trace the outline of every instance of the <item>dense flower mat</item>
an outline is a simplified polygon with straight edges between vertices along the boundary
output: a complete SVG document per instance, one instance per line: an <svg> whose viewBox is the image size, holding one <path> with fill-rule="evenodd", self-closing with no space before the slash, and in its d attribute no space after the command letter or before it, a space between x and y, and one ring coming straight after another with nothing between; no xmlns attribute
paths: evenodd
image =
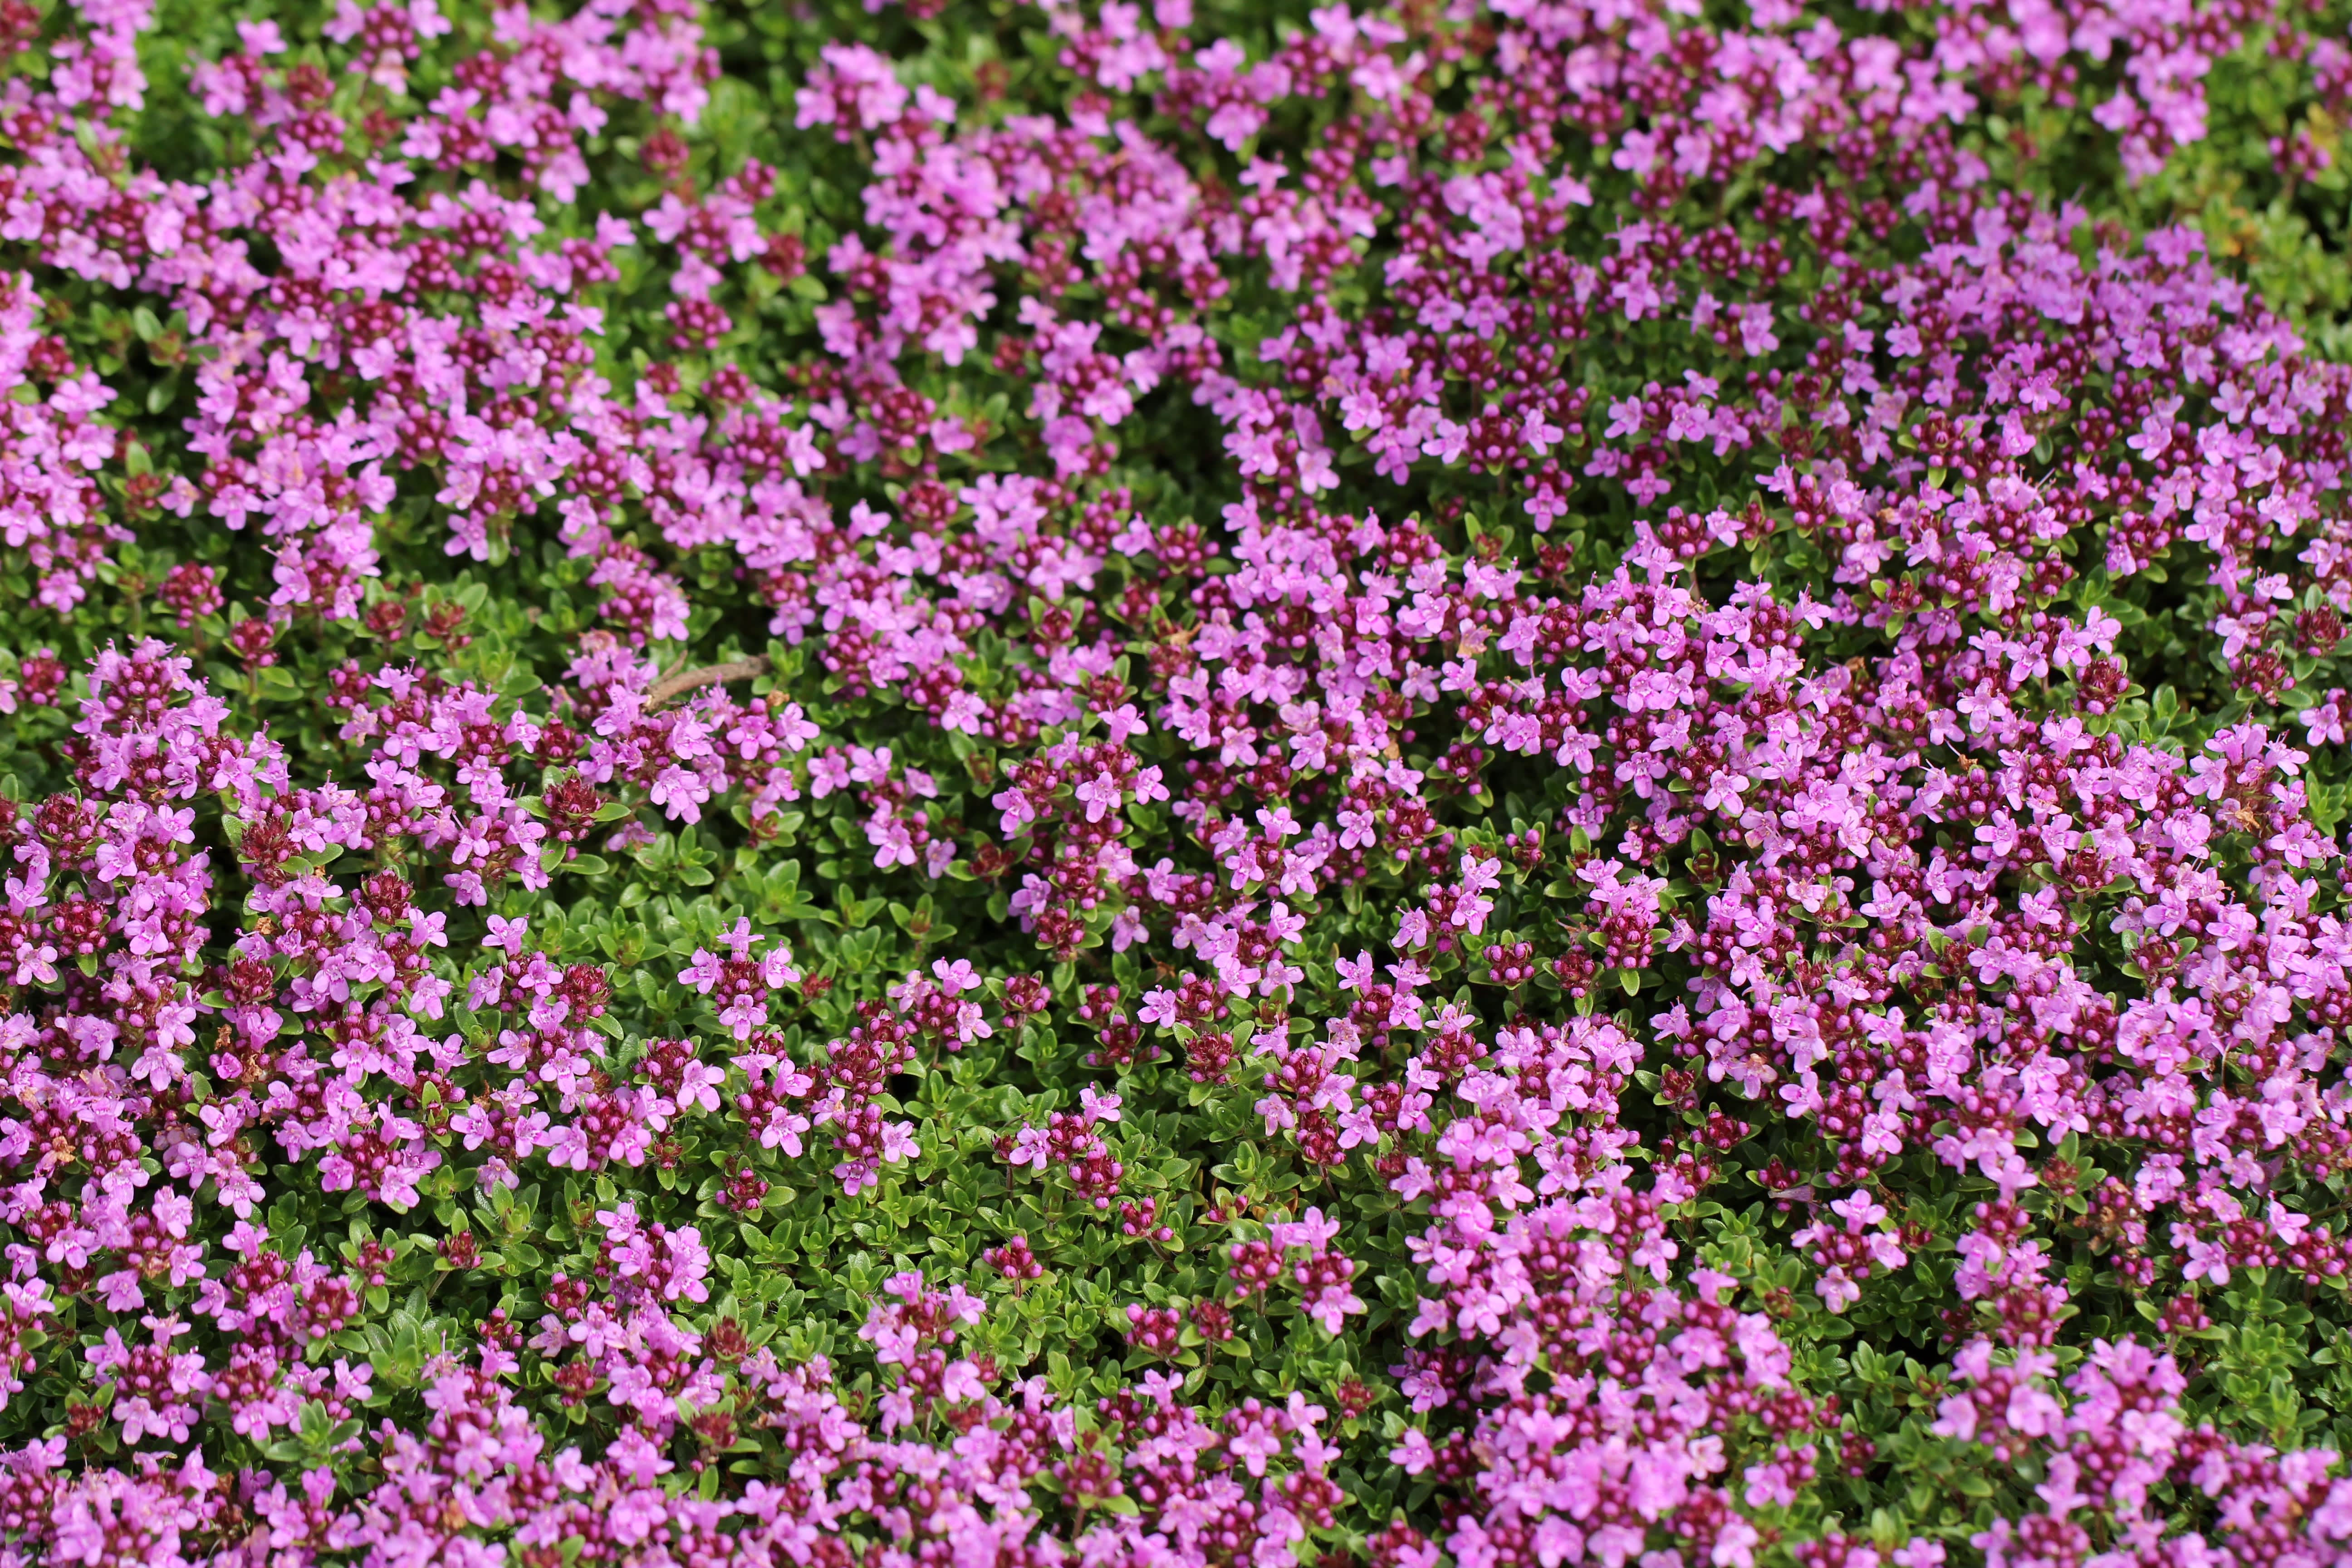
<svg viewBox="0 0 2352 1568"><path fill-rule="evenodd" d="M1392 7L590 0L583 7L0 3L0 1563L601 1565L1810 1568L2352 1563L2352 931L2345 925L2352 544L2345 7L2179 0L1801 5L1793 0L1405 0Z"/></svg>

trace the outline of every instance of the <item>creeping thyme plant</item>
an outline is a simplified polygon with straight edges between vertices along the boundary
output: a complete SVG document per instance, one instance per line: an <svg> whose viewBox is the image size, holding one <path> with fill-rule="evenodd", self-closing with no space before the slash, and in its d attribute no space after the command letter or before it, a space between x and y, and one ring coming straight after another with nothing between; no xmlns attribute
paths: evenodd
<svg viewBox="0 0 2352 1568"><path fill-rule="evenodd" d="M1407 0L1360 7L1239 0L605 0L489 8L426 0L0 0L0 1564L756 1564L767 1568L2291 1568L2352 1563L2352 47L2339 0Z"/></svg>

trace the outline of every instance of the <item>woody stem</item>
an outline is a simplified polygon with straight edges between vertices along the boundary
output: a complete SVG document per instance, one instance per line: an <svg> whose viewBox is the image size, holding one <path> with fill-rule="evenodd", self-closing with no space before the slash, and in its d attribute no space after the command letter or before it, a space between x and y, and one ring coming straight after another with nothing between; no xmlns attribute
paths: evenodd
<svg viewBox="0 0 2352 1568"><path fill-rule="evenodd" d="M719 664L673 672L656 682L647 694L647 708L656 707L675 697L704 686L720 684L766 674L772 668L772 661L764 654Z"/></svg>

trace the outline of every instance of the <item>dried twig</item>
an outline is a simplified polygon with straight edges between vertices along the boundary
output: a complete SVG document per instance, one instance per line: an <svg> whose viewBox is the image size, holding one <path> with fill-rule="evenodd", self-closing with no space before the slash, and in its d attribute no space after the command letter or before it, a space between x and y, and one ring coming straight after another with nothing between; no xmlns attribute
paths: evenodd
<svg viewBox="0 0 2352 1568"><path fill-rule="evenodd" d="M715 665L673 672L656 682L647 694L646 708L652 709L687 692L705 686L720 684L766 674L772 666L768 657L760 655Z"/></svg>

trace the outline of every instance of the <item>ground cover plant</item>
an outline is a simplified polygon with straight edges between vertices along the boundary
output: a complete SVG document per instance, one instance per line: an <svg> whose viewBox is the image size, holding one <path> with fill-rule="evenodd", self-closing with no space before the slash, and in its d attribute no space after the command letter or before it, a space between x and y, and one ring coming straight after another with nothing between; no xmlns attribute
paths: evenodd
<svg viewBox="0 0 2352 1568"><path fill-rule="evenodd" d="M4 0L0 94L0 1549L5 1563L1096 1565L1688 1568L2318 1564L2352 1561L2352 951L2342 838L2352 794L2348 15L2342 5L1433 0L1360 9L1233 3L459 5Z"/></svg>

